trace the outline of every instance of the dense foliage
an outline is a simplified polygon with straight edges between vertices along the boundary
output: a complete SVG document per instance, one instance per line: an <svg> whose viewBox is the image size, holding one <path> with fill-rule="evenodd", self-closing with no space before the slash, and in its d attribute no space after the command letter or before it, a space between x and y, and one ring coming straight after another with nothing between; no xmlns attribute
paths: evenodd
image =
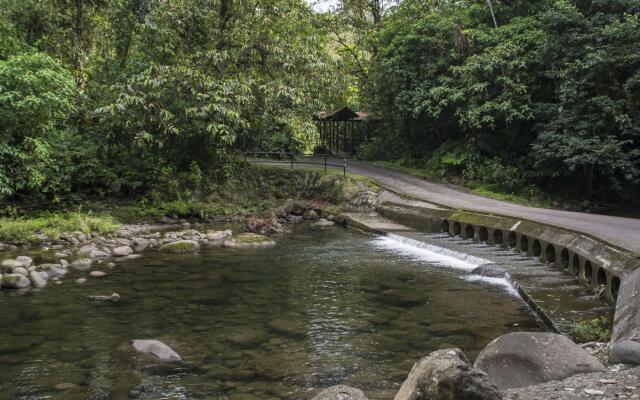
<svg viewBox="0 0 640 400"><path fill-rule="evenodd" d="M386 120L378 141L368 149L368 155L375 158L402 159L435 175L455 175L467 180L477 180L507 191L518 191L533 183L552 189L567 188L581 195L603 194L613 189L631 194L640 176L640 0L590 0L494 1L497 29L485 1L437 1L405 0L389 12L386 22L379 32L379 52L372 65L376 85L371 94Z"/></svg>
<svg viewBox="0 0 640 400"><path fill-rule="evenodd" d="M196 181L228 178L236 172L233 154L236 150L311 151L319 134L311 116L316 112L346 105L375 112L381 119L374 142L364 145L362 157L391 160L425 171L432 176L482 183L492 189L511 193L534 192L541 187L577 196L632 194L640 182L640 0L342 0L329 12L317 12L308 0L0 0L0 201L30 203L72 201L79 196L173 196L177 175Z"/></svg>
<svg viewBox="0 0 640 400"><path fill-rule="evenodd" d="M329 39L317 15L304 0L252 0L240 2L229 0L0 0L0 127L0 199L35 199L60 201L75 195L139 194L174 174L194 172L220 178L233 173L233 152L239 148L296 151L311 150L319 133L311 118L314 112L342 102L346 79L337 73L337 59L328 54Z"/></svg>

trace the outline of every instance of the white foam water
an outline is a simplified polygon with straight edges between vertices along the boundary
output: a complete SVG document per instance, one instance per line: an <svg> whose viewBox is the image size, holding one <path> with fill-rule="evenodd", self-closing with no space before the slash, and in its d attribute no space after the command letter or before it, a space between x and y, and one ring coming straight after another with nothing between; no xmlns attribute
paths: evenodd
<svg viewBox="0 0 640 400"><path fill-rule="evenodd" d="M420 261L424 261L439 266L447 267L460 270L470 271L481 265L492 263L489 260L448 249L395 234L390 234L387 236L379 236L372 240L373 247L383 250L392 251L400 254L405 257Z"/></svg>
<svg viewBox="0 0 640 400"><path fill-rule="evenodd" d="M390 234L387 236L378 236L371 241L372 245L376 248L380 250L390 251L411 259L418 261L423 261L435 266L450 268L469 272L481 265L493 263L489 260L441 247L402 236L394 234ZM478 275L465 275L461 278L474 282L480 282L503 287L508 292L513 295L518 296L517 290L513 286L510 281L504 278L487 277Z"/></svg>

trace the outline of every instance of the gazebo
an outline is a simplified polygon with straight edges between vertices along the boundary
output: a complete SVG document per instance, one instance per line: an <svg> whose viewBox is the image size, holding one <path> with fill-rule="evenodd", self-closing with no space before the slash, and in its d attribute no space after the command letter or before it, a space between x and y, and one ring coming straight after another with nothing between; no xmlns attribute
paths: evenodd
<svg viewBox="0 0 640 400"><path fill-rule="evenodd" d="M340 155L347 154L353 155L364 141L368 141L371 135L369 122L374 122L379 120L368 112L356 112L347 107L343 107L334 111L321 111L314 115L314 120L317 121L320 133L320 137L316 152Z"/></svg>

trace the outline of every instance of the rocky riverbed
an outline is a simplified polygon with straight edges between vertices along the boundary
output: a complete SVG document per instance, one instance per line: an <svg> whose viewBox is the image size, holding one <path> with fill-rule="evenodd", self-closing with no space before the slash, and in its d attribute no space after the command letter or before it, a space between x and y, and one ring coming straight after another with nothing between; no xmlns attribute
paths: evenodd
<svg viewBox="0 0 640 400"><path fill-rule="evenodd" d="M209 225L199 222L193 223L186 220L176 220L165 217L159 223L123 225L112 234L104 235L97 232L72 232L61 234L57 239L36 234L39 243L19 244L0 244L0 250L4 249L7 256L0 264L0 287L5 290L12 290L21 293L31 290L40 290L51 284L60 286L70 269L87 272L87 276L75 279L76 284L83 284L89 279L105 277L117 263L142 257L145 251L159 251L167 253L189 253L198 251L202 246L217 246L237 248L265 247L275 245L275 236L286 232L284 226L310 219L318 226L333 226L334 216L310 202L287 200L279 207L266 213L263 217L235 217L226 221L236 227L237 235L230 229L210 230ZM355 198L355 206L367 206L372 200L365 196L365 200Z"/></svg>

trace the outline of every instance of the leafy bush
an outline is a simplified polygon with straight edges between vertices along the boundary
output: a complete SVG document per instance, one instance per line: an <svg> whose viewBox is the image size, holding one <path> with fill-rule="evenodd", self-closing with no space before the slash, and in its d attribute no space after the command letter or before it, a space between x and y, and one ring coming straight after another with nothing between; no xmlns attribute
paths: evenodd
<svg viewBox="0 0 640 400"><path fill-rule="evenodd" d="M590 320L587 320L573 323L570 333L578 343L597 342L607 342L611 339L610 322L606 317L601 317Z"/></svg>
<svg viewBox="0 0 640 400"><path fill-rule="evenodd" d="M472 163L467 166L464 171L464 178L470 181L474 181L486 184L500 191L511 193L520 192L525 186L525 181L519 168L512 165L504 165L501 160L497 158L482 161L478 164Z"/></svg>

